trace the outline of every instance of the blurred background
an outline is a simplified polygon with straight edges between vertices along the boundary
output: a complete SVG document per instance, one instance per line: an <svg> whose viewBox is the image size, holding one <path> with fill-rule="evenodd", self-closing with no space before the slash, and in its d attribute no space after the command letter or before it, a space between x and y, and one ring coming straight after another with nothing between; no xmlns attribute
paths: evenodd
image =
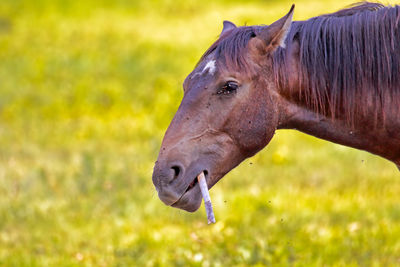
<svg viewBox="0 0 400 267"><path fill-rule="evenodd" d="M163 135L182 98L182 83L202 54L219 35L225 18L239 25L268 24L286 14L292 3L296 3L294 19L301 20L339 9L353 2L332 0L320 1L213 1L155 0L151 1L107 0L70 1L66 0L1 0L0 5L0 266L313 266L331 265L340 266L394 266L400 264L400 175L394 164L370 154L330 143L293 131L279 131L269 146L253 158L247 160L221 180L210 192L217 221L216 225L208 226L203 205L196 213L189 213L166 206L159 200L151 181L152 168L157 156Z"/></svg>

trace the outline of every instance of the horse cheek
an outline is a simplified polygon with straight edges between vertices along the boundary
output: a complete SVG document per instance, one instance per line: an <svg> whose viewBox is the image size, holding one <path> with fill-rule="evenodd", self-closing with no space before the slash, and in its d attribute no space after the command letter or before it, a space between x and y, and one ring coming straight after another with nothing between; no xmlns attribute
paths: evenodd
<svg viewBox="0 0 400 267"><path fill-rule="evenodd" d="M276 128L277 122L277 117L274 113L269 110L265 109L265 104L253 104L243 115L242 113L242 118L248 118L241 120L238 133L239 133L238 140L242 149L246 154L247 156L251 156L255 154L266 146L269 142L273 136Z"/></svg>

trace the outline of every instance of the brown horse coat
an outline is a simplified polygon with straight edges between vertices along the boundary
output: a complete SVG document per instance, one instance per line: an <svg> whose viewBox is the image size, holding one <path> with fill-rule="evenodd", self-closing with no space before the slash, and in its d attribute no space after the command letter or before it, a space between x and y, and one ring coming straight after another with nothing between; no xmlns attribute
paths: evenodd
<svg viewBox="0 0 400 267"><path fill-rule="evenodd" d="M286 16L268 26L252 26L236 27L232 22L224 22L224 27L219 39L207 50L193 71L184 82L184 98L164 137L159 156L154 168L153 181L160 198L166 204L194 212L201 204L200 188L196 183L196 177L200 172L205 171L208 186L211 187L228 172L246 158L252 156L268 144L277 129L295 129L326 140L371 152L400 165L400 6L388 7L373 3L363 3L350 8L304 21L292 21L294 5Z"/></svg>

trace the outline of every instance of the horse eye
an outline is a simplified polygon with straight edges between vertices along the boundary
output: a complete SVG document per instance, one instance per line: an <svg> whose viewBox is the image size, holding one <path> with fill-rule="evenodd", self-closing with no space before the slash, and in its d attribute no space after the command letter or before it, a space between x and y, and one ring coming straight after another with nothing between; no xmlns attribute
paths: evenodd
<svg viewBox="0 0 400 267"><path fill-rule="evenodd" d="M228 82L226 85L226 89L230 91L232 91L237 90L238 86L238 84L234 82Z"/></svg>
<svg viewBox="0 0 400 267"><path fill-rule="evenodd" d="M217 94L230 94L236 92L236 91L238 88L239 87L237 83L232 81L230 81L226 83L221 89L221 90L218 91Z"/></svg>

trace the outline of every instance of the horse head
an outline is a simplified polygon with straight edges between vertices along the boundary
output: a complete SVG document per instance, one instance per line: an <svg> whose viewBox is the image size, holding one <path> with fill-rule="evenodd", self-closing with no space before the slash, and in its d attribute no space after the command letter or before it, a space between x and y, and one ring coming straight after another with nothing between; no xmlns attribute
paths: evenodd
<svg viewBox="0 0 400 267"><path fill-rule="evenodd" d="M189 211L195 211L200 207L202 196L195 176L204 171L209 189L215 184L227 173L245 159L253 155L267 145L274 134L279 120L277 102L275 98L272 65L272 55L279 46L284 46L284 42L292 21L293 6L288 14L269 26L254 26L236 27L233 23L225 21L219 39L208 49L192 72L188 75L183 84L184 96L177 112L167 130L163 140L152 178L161 200L166 204Z"/></svg>

